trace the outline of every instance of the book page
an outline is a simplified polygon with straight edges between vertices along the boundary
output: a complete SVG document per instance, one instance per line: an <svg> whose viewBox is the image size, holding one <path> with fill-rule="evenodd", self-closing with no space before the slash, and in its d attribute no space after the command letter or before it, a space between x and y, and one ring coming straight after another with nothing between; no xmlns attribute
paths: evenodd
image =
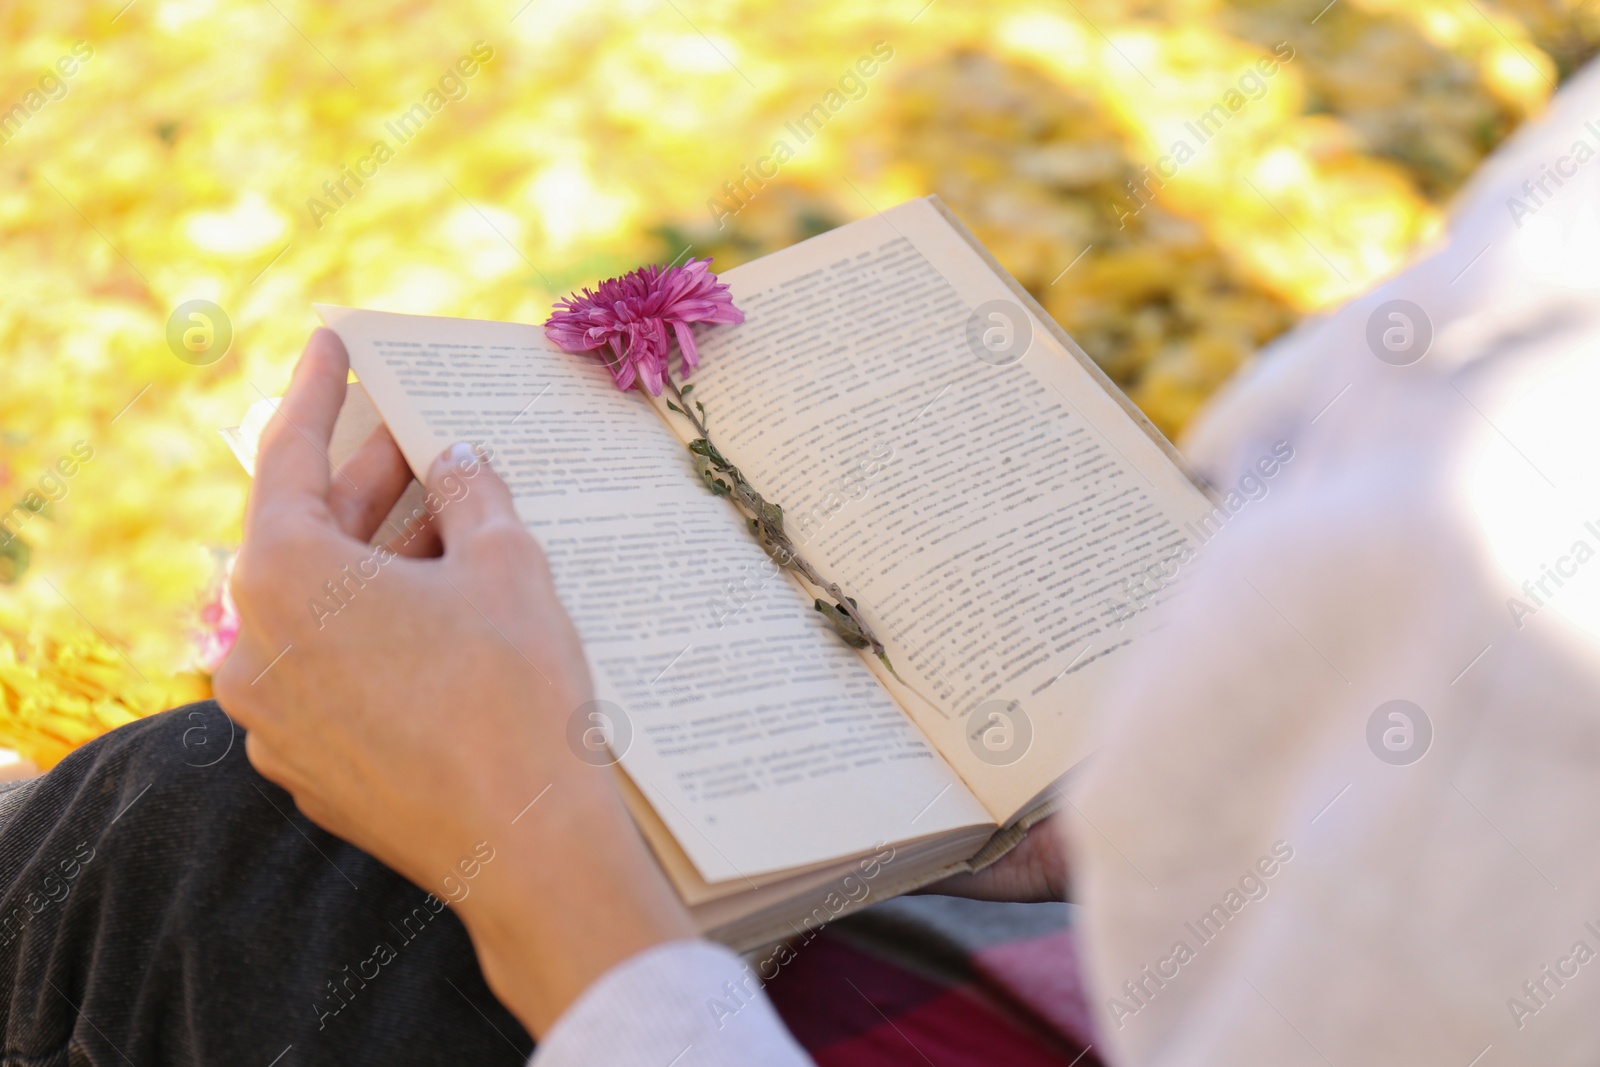
<svg viewBox="0 0 1600 1067"><path fill-rule="evenodd" d="M1138 640L1150 614L1119 622L1108 604L1119 599L1126 578L1171 557L1185 541L1184 523L1210 510L1205 497L1090 369L1068 349L929 201L919 199L722 274L747 321L731 331L704 333L694 396L707 406L713 438L765 496L786 508L786 525L806 556L856 598L906 685L876 670L998 821L1009 819L1084 754L1090 710L1106 670ZM1001 352L982 347L983 331L994 329Z"/></svg>
<svg viewBox="0 0 1600 1067"><path fill-rule="evenodd" d="M708 882L742 879L864 852L881 843L992 821L856 655L832 635L796 588L785 580L755 582L736 625L720 625L712 606L720 591L742 575L763 575L766 558L728 502L712 496L697 478L685 449L638 394L618 392L600 365L552 347L539 327L318 307L350 352L352 365L414 470L424 472L441 450L459 439L485 443L493 450L493 467L511 486L519 516L540 541L550 561L558 592L585 643L602 706L573 710L579 738L594 725L621 753L624 767Z"/></svg>

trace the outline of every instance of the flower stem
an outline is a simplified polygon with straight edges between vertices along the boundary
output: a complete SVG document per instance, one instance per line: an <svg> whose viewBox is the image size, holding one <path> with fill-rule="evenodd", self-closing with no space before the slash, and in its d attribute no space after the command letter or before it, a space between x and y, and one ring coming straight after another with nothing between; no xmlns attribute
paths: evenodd
<svg viewBox="0 0 1600 1067"><path fill-rule="evenodd" d="M691 422L702 438L710 442L709 434L702 418L697 415L690 404L681 392L678 385L671 378L669 373L664 378L664 384L675 400L679 409Z"/></svg>
<svg viewBox="0 0 1600 1067"><path fill-rule="evenodd" d="M664 383L675 401L672 406L687 418L699 434L703 450L690 446L692 452L704 459L707 468L729 478L731 486L711 479L712 487L725 486L725 492L748 514L767 551L780 566L794 570L810 584L834 600L835 615L824 610L819 600L818 607L850 643L867 648L898 677L887 657L886 650L856 606L837 584L827 579L801 555L784 528L781 508L766 501L750 484L741 471L723 456L712 441L703 416L703 408L687 400L676 383L666 374ZM848 620L848 624L841 623L839 615Z"/></svg>

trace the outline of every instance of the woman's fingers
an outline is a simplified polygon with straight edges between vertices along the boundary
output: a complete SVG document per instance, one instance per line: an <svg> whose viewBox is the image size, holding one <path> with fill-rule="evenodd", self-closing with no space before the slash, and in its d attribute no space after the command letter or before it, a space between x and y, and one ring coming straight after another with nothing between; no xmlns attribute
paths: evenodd
<svg viewBox="0 0 1600 1067"><path fill-rule="evenodd" d="M427 480L428 490L440 503L434 520L447 549L458 542L464 542L488 530L529 539L516 512L510 489L468 442L458 442L440 454L435 460Z"/></svg>
<svg viewBox="0 0 1600 1067"><path fill-rule="evenodd" d="M370 540L412 480L410 469L386 426L380 425L340 467L332 482L329 494L329 508L340 531L363 543Z"/></svg>
<svg viewBox="0 0 1600 1067"><path fill-rule="evenodd" d="M312 335L296 367L290 387L261 437L246 522L247 528L261 522L276 522L302 515L323 513L328 498L330 473L327 450L335 420L344 399L349 360L343 344L331 330L319 329Z"/></svg>
<svg viewBox="0 0 1600 1067"><path fill-rule="evenodd" d="M523 531L512 502L509 490L469 443L460 443L444 451L435 461L427 483L427 498L433 502L391 525L392 535L385 547L399 555L415 558L438 557L444 553L444 538L464 542L477 528L493 525L508 533Z"/></svg>

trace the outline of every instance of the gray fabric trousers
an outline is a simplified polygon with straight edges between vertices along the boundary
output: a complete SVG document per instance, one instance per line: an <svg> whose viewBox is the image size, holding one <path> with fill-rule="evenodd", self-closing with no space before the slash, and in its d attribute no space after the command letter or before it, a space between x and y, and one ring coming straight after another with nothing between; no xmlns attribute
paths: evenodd
<svg viewBox="0 0 1600 1067"><path fill-rule="evenodd" d="M486 988L467 935L449 908L363 852L315 827L298 812L288 795L256 774L244 757L244 736L214 703L207 701L132 724L81 748L48 774L0 795L0 1021L5 1036L0 1067L219 1065L250 1067L321 1065L524 1064L533 1041Z"/></svg>

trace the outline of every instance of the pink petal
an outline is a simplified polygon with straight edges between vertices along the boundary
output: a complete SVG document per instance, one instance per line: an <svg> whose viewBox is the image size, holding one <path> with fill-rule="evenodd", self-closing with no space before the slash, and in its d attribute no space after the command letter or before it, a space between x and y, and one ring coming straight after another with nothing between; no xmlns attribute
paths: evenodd
<svg viewBox="0 0 1600 1067"><path fill-rule="evenodd" d="M662 367L652 358L643 358L636 363L640 380L643 384L645 389L653 396L659 396L662 391Z"/></svg>
<svg viewBox="0 0 1600 1067"><path fill-rule="evenodd" d="M683 321L674 321L673 328L679 345L682 376L686 378L698 365L698 353L692 329Z"/></svg>

